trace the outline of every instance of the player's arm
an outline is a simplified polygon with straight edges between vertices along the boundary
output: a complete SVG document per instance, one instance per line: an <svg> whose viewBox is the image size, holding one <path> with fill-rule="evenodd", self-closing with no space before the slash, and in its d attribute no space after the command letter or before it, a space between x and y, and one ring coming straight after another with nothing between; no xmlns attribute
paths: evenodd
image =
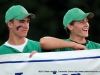
<svg viewBox="0 0 100 75"><path fill-rule="evenodd" d="M47 50L50 49L63 48L72 48L76 50L78 49L79 50L85 50L87 48L85 46L78 44L74 42L68 42L57 38L51 37L44 37L40 39L40 44L42 48Z"/></svg>

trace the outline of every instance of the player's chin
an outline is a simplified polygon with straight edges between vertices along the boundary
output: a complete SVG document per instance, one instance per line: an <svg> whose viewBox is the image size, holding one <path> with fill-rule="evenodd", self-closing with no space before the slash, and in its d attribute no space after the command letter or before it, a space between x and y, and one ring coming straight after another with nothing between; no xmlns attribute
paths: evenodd
<svg viewBox="0 0 100 75"><path fill-rule="evenodd" d="M27 35L28 34L23 34L22 37L26 37Z"/></svg>
<svg viewBox="0 0 100 75"><path fill-rule="evenodd" d="M86 38L90 35L86 34L88 35L84 35L84 38Z"/></svg>

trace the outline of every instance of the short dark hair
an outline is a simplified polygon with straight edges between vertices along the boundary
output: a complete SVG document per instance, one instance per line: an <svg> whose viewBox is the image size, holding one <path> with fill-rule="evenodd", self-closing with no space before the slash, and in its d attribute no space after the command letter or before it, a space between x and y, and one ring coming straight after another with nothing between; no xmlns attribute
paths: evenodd
<svg viewBox="0 0 100 75"><path fill-rule="evenodd" d="M12 19L8 22L14 22L14 19Z"/></svg>

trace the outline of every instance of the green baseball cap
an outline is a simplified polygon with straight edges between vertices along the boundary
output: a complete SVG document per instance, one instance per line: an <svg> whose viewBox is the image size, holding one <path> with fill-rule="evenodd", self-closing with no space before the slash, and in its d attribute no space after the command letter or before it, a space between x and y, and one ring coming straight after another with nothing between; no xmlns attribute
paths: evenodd
<svg viewBox="0 0 100 75"><path fill-rule="evenodd" d="M94 16L94 14L92 12L88 13L86 13L80 9L78 8L73 8L69 10L68 11L65 15L64 14L63 21L64 28L65 30L68 25L69 24L73 21L79 21L83 20L87 17L88 18L93 18Z"/></svg>
<svg viewBox="0 0 100 75"><path fill-rule="evenodd" d="M7 24L10 20L14 19L18 20L22 20L27 17L29 16L31 18L35 18L35 15L31 13L28 13L28 12L23 6L19 5L15 5L11 7L7 10L5 17L5 21Z"/></svg>

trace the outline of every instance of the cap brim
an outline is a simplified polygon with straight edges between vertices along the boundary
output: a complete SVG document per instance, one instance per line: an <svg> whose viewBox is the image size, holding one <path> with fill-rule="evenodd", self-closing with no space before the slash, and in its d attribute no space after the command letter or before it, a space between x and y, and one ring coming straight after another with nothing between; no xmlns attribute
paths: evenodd
<svg viewBox="0 0 100 75"><path fill-rule="evenodd" d="M35 14L29 13L28 17L31 18L35 18L37 16L33 15Z"/></svg>
<svg viewBox="0 0 100 75"><path fill-rule="evenodd" d="M87 18L89 19L94 17L94 15L91 11L90 13L86 13L83 15L81 15L74 20L75 21L79 21L84 19Z"/></svg>
<svg viewBox="0 0 100 75"><path fill-rule="evenodd" d="M93 18L94 16L95 15L91 12L89 13L85 13L87 14L87 18Z"/></svg>

